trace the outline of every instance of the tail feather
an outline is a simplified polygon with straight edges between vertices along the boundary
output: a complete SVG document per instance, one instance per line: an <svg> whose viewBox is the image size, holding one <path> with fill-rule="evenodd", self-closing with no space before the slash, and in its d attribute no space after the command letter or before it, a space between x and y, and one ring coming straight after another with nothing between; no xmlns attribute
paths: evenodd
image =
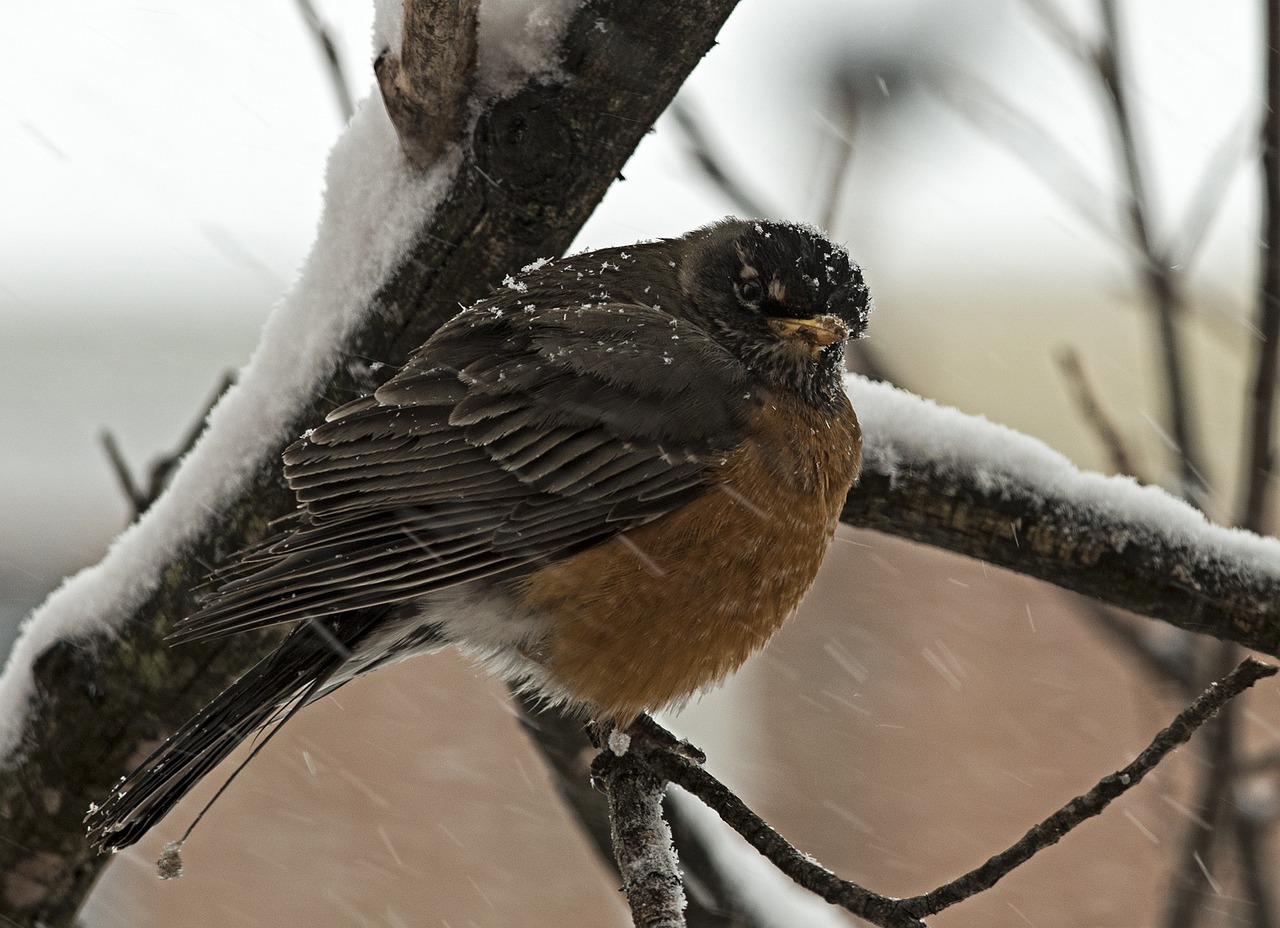
<svg viewBox="0 0 1280 928"><path fill-rule="evenodd" d="M348 658L352 649L377 617L367 617L353 626L354 615L324 619L322 628L313 628L311 621L300 624L277 647L181 727L118 785L103 804L92 809L85 819L92 839L104 851L117 850L131 845L165 816L206 774L256 731L275 721L282 722L303 706L334 688L326 685Z"/></svg>

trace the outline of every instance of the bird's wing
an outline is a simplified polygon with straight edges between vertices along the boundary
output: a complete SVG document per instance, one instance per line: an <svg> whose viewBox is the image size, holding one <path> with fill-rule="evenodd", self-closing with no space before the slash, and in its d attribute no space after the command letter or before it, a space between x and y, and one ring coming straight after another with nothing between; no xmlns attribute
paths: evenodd
<svg viewBox="0 0 1280 928"><path fill-rule="evenodd" d="M181 624L175 638L196 639L414 598L467 580L518 574L550 558L591 545L669 511L704 491L710 467L738 442L753 399L746 369L693 326L652 307L606 303L552 309L489 303L464 311L424 344L400 373L371 395L341 408L284 453L285 475L301 504L294 526L281 537L245 555L201 609Z"/></svg>

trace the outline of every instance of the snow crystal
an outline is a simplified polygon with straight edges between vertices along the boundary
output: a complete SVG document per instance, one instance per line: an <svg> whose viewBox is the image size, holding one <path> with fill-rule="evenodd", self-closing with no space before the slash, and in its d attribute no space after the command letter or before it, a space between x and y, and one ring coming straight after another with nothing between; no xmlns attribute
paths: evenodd
<svg viewBox="0 0 1280 928"><path fill-rule="evenodd" d="M615 755L619 757L626 755L629 750L631 742L630 735L624 731L613 727L608 736L608 746L610 751Z"/></svg>

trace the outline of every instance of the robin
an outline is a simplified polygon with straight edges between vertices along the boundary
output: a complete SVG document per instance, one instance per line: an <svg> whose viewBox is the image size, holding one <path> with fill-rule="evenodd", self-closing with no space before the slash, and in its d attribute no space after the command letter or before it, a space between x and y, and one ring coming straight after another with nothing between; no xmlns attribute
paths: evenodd
<svg viewBox="0 0 1280 928"><path fill-rule="evenodd" d="M284 473L299 505L286 530L243 554L173 637L178 641L207 639L289 622L295 626L282 643L160 746L87 818L99 847L112 851L132 844L245 738L378 666L453 644L470 653L503 678L577 712L624 726L641 713L675 705L723 679L777 631L811 586L860 463L860 429L842 385L844 340L864 331L871 303L861 272L844 250L810 227L729 219L676 238L536 262L439 329L393 378L371 394L339 407L284 452Z"/></svg>

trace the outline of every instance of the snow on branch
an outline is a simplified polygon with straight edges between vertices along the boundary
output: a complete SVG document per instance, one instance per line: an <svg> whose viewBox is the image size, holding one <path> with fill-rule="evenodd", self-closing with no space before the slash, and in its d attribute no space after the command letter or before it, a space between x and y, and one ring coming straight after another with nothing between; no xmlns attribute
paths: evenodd
<svg viewBox="0 0 1280 928"><path fill-rule="evenodd" d="M255 635L177 649L164 642L172 624L192 611L208 570L266 533L269 524L295 505L279 471L282 447L337 404L374 388L446 319L496 286L511 269L565 250L637 145L713 41L737 0L688 0L664 5L621 0L548 0L515 14L480 15L474 88L461 134L426 171L412 169L381 98L365 100L331 157L324 212L316 243L297 284L274 314L251 366L210 415L205 434L181 465L168 492L115 543L104 562L65 583L29 621L0 682L0 804L7 841L0 843L0 872L14 876L0 890L0 921L69 925L104 860L87 846L83 814L153 744L229 684L270 645ZM374 54L402 49L404 3L379 0ZM466 84L469 66L455 71Z"/></svg>
<svg viewBox="0 0 1280 928"><path fill-rule="evenodd" d="M904 537L984 560L1135 612L1280 657L1280 540L1213 524L1202 513L1157 487L1139 485L1134 479L1084 472L1039 441L1005 427L937 405L891 387L851 375L846 384L864 430L864 458L861 479L849 496L841 518L847 523Z"/></svg>

